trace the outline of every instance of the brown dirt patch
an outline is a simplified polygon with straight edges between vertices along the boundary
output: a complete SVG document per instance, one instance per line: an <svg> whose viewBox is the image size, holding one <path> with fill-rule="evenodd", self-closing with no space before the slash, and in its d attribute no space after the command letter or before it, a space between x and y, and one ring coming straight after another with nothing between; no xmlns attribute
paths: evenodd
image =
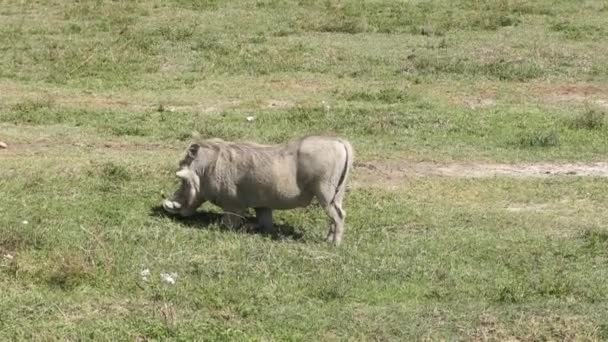
<svg viewBox="0 0 608 342"><path fill-rule="evenodd" d="M290 108L295 106L294 102L285 100L269 100L265 103L267 103L267 107L272 108L281 109L286 108Z"/></svg>
<svg viewBox="0 0 608 342"><path fill-rule="evenodd" d="M479 109L497 106L498 94L498 87L496 84L488 83L482 83L480 84L472 84L465 88L452 84L443 85L440 89L435 88L430 90L436 97L440 98L447 97L450 103L455 105L462 106L472 109Z"/></svg>
<svg viewBox="0 0 608 342"><path fill-rule="evenodd" d="M69 151L87 150L109 151L140 152L166 152L168 151L175 152L183 150L184 146L178 146L165 144L155 143L125 142L115 141L99 141L91 142L69 141L58 141L51 138L42 138L34 141L22 142L23 141L11 143L6 149L0 149L0 160L4 157L11 157L29 155L47 154L49 153L58 154L65 153Z"/></svg>
<svg viewBox="0 0 608 342"><path fill-rule="evenodd" d="M108 109L120 110L141 111L158 108L158 104L142 104L145 102L140 99L128 99L118 96L114 96L77 92L56 88L37 89L13 83L0 83L0 99L3 106L11 107L21 103L43 103L49 106L81 108Z"/></svg>
<svg viewBox="0 0 608 342"><path fill-rule="evenodd" d="M581 103L586 102L608 108L608 86L602 85L583 83L575 83L571 84L536 84L530 90L532 94L539 97L545 102L556 104L565 103Z"/></svg>
<svg viewBox="0 0 608 342"><path fill-rule="evenodd" d="M79 91L49 86L41 88L9 82L0 82L0 106L9 109L23 103L42 104L49 107L66 108L83 108L95 110L115 110L133 112L147 112L161 109L168 112L194 112L211 113L220 112L224 110L236 108L244 103L241 99L216 96L212 98L195 93L174 95L167 100L166 95L142 94L102 93L95 93L88 91ZM285 104L279 101L277 108ZM275 107L268 105L269 109Z"/></svg>
<svg viewBox="0 0 608 342"><path fill-rule="evenodd" d="M528 315L522 314L513 321L502 321L492 314L485 314L481 316L477 325L472 332L471 337L471 341L524 341L553 340L571 341L580 340L597 340L597 330L589 320L580 316L556 315L548 312L544 315Z"/></svg>
<svg viewBox="0 0 608 342"><path fill-rule="evenodd" d="M371 160L354 162L354 183L360 186L378 185L390 188L396 187L413 179L423 177L474 178L508 177L515 178L542 178L560 176L608 177L608 161L567 163L549 162L527 163L511 163L458 162L448 163L426 162L416 162L393 160ZM133 152L175 153L183 150L186 143L153 143L142 141L109 140L105 139L86 140L75 134L71 138L50 136L42 137L33 137L7 142L8 147L0 149L0 158L12 158L24 155L41 154L60 154L72 152L97 150Z"/></svg>
<svg viewBox="0 0 608 342"><path fill-rule="evenodd" d="M471 98L466 98L462 101L470 108L473 109L486 108L495 106L497 102L495 98L469 97Z"/></svg>
<svg viewBox="0 0 608 342"><path fill-rule="evenodd" d="M522 178L531 177L572 176L608 177L608 162L582 163L553 163L549 162L508 164L467 162L447 163L417 162L399 162L375 161L373 162L361 162L355 163L356 183L363 184L372 184L388 186L395 186L412 178L423 177L479 178L506 177Z"/></svg>
<svg viewBox="0 0 608 342"><path fill-rule="evenodd" d="M463 96L459 96L461 103L472 109L476 109L485 108L496 106L497 102L497 90L492 87L482 89L476 89L475 95Z"/></svg>
<svg viewBox="0 0 608 342"><path fill-rule="evenodd" d="M313 79L271 79L269 82L272 88L279 91L286 91L290 93L316 93L327 90L329 87L328 85L321 81Z"/></svg>

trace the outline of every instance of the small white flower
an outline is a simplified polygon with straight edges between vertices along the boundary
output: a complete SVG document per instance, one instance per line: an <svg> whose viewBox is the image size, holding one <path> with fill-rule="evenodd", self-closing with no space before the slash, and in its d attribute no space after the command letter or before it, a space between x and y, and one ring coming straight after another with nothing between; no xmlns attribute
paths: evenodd
<svg viewBox="0 0 608 342"><path fill-rule="evenodd" d="M248 122L253 122L255 119L255 117L253 116L247 116L246 119Z"/></svg>
<svg viewBox="0 0 608 342"><path fill-rule="evenodd" d="M162 281L168 284L173 285L176 283L177 275L177 273L173 272L169 273L161 273L161 277Z"/></svg>
<svg viewBox="0 0 608 342"><path fill-rule="evenodd" d="M146 268L140 272L141 277L143 281L148 281L149 277L151 273L149 269Z"/></svg>
<svg viewBox="0 0 608 342"><path fill-rule="evenodd" d="M326 112L329 112L331 110L331 106L325 101L322 101L322 104Z"/></svg>
<svg viewBox="0 0 608 342"><path fill-rule="evenodd" d="M22 224L27 225L29 222L27 220L23 220L22 223Z"/></svg>

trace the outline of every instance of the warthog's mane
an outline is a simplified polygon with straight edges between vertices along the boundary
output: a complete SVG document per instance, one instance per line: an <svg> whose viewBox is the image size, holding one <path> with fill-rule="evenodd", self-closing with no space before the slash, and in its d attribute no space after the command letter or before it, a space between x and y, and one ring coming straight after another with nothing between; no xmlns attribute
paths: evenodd
<svg viewBox="0 0 608 342"><path fill-rule="evenodd" d="M248 161L252 162L256 164L263 163L267 163L279 155L288 151L290 144L280 144L270 145L247 142L229 142L216 138L198 141L190 145L190 150L194 149L197 151L202 150L210 164L217 164L218 161L223 162L228 162L237 164ZM180 167L187 166L191 164L194 159L192 154L186 153L185 157L179 162ZM212 151L212 153L204 152L205 151Z"/></svg>

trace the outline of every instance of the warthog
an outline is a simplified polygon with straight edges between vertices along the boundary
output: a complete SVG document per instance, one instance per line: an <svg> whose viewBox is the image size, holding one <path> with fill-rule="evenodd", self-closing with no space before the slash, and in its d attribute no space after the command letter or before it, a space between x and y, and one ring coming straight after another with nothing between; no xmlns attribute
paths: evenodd
<svg viewBox="0 0 608 342"><path fill-rule="evenodd" d="M176 174L181 180L181 185L172 198L162 201L163 208L170 213L186 216L194 214L197 208L208 201L222 208L224 212L222 222L233 227L241 224L244 212L249 208L254 208L259 225L266 231L273 230L272 210L283 210L308 206L315 196L331 220L327 240L337 245L341 243L344 227L345 212L342 207L346 184L353 162L354 152L349 142L339 138L316 136L309 136L280 145L267 145L227 142L220 139L213 139L191 144L179 164L179 170Z"/></svg>

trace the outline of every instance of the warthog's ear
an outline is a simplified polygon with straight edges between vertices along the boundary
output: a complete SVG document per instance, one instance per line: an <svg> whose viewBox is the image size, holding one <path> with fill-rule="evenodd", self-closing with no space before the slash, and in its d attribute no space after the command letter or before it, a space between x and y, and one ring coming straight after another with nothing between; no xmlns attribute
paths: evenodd
<svg viewBox="0 0 608 342"><path fill-rule="evenodd" d="M195 159L200 148L200 145L195 143L192 143L188 149L188 157Z"/></svg>

